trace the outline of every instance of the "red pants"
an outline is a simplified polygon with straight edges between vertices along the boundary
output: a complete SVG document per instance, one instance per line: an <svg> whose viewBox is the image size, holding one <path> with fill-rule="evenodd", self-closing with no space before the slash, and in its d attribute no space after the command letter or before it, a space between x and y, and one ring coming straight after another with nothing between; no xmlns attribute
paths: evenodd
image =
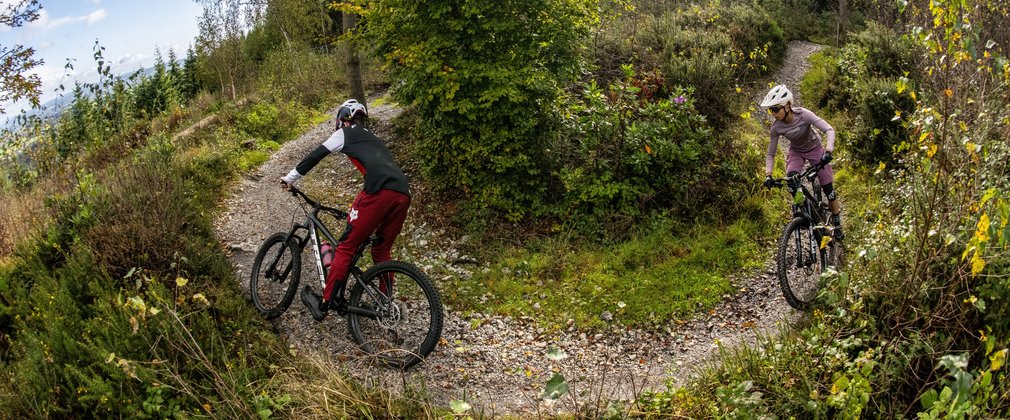
<svg viewBox="0 0 1010 420"><path fill-rule="evenodd" d="M358 194L349 212L347 223L350 230L336 248L334 258L330 265L323 294L323 300L330 301L336 281L346 282L350 267L350 262L357 249L374 231L382 237L382 242L371 247L373 263L377 264L391 259L391 248L405 221L410 202L408 195L395 191L382 189L372 195L363 191Z"/></svg>

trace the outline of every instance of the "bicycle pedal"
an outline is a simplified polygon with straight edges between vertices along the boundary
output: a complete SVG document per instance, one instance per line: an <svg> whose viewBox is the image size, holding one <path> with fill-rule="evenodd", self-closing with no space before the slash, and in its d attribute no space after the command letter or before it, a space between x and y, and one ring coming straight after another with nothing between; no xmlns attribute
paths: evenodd
<svg viewBox="0 0 1010 420"><path fill-rule="evenodd" d="M348 306L346 301L343 297L339 297L330 303L330 309L336 311L338 315L343 316L347 315L348 311Z"/></svg>

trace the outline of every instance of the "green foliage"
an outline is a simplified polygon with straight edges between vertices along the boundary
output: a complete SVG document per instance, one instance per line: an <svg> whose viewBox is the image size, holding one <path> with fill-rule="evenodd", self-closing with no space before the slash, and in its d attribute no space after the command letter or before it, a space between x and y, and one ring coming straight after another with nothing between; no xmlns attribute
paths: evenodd
<svg viewBox="0 0 1010 420"><path fill-rule="evenodd" d="M902 36L882 25L870 23L866 29L853 35L851 41L839 50L827 49L813 58L811 72L806 75L803 84L805 100L809 103L839 111L858 106L863 98L860 91L867 89L864 84L876 79L889 81L893 84L902 78L912 83L919 79L919 71L915 67L917 54L922 53L908 37ZM910 113L912 109L901 109Z"/></svg>
<svg viewBox="0 0 1010 420"><path fill-rule="evenodd" d="M174 52L170 52L171 61L167 65L157 49L155 55L156 59L153 74L147 75L137 72L131 78L134 104L132 109L142 118L159 115L172 107L185 103L191 97L186 95L190 90L184 84L187 77L178 66L174 58ZM176 70L170 72L169 67Z"/></svg>
<svg viewBox="0 0 1010 420"><path fill-rule="evenodd" d="M241 155L238 162L238 169L243 172L246 172L255 168L269 160L270 154L264 151L254 150L243 152Z"/></svg>
<svg viewBox="0 0 1010 420"><path fill-rule="evenodd" d="M294 138L299 134L309 125L311 114L304 108L293 102L282 102L278 105L268 101L256 101L246 112L238 114L235 121L235 127L249 135L265 140L281 143Z"/></svg>
<svg viewBox="0 0 1010 420"><path fill-rule="evenodd" d="M856 96L857 105L854 109L859 113L851 129L852 134L847 143L851 144L850 155L865 163L893 162L895 153L908 136L902 116L911 114L916 106L914 99L908 92L898 92L895 81L891 79L871 78L860 83Z"/></svg>
<svg viewBox="0 0 1010 420"><path fill-rule="evenodd" d="M837 45L837 31L838 19L836 2L821 0L762 0L757 2L778 24L785 40L809 40L822 44ZM861 3L850 2L850 7L855 8L859 7ZM893 9L893 4L888 3L887 7Z"/></svg>
<svg viewBox="0 0 1010 420"><path fill-rule="evenodd" d="M307 48L285 48L269 52L259 67L259 91L267 92L279 102L295 101L310 107L319 106L338 94L337 88L346 85L345 68L340 64L342 60L333 54L323 54ZM376 69L367 69L362 71L372 74L382 74Z"/></svg>
<svg viewBox="0 0 1010 420"><path fill-rule="evenodd" d="M23 99L27 99L34 107L39 107L39 98L41 94L41 80L38 75L31 73L32 69L41 64L42 60L34 58L34 48L17 45L9 46L3 44L0 48L0 55L3 59L0 69L0 115L6 113L3 104ZM0 15L0 22L6 31L37 20L40 15L41 6L37 0L27 0L14 3L6 4Z"/></svg>
<svg viewBox="0 0 1010 420"><path fill-rule="evenodd" d="M654 17L648 15L643 19L637 41L642 44L639 55L646 56L645 62L655 62L670 85L692 87L696 98L704 98L696 103L697 108L713 126L720 129L726 127L734 117L734 105L738 100L735 88L749 83L770 72L783 57L786 43L779 25L760 6L737 4L726 6L716 3L710 3L703 6L686 7Z"/></svg>
<svg viewBox="0 0 1010 420"><path fill-rule="evenodd" d="M244 54L255 62L261 62L271 53L285 50L289 50L306 46L316 47L321 45L325 38L330 35L329 30L333 25L330 16L325 12L326 2L307 0L274 0L265 5L259 25L250 30L243 44ZM335 22L338 27L340 22Z"/></svg>
<svg viewBox="0 0 1010 420"><path fill-rule="evenodd" d="M854 34L850 43L839 50L829 50L812 58L812 69L804 78L802 85L805 100L824 108L852 114L852 128L841 133L844 142L852 145L848 152L859 161L870 164L896 162L895 153L908 134L905 120L915 109L915 91L920 72L914 69L915 55L919 51L910 40L881 25L871 23L864 31Z"/></svg>
<svg viewBox="0 0 1010 420"><path fill-rule="evenodd" d="M723 364L704 374L704 378L687 391L673 391L652 397L648 404L659 412L696 416L729 414L726 406L678 406L685 392L710 401L726 395L741 400L757 391L766 396L743 415L796 416L814 418L841 417L906 417L920 409L919 418L1005 417L1010 410L1010 388L1005 371L1008 340L1007 248L1010 244L1010 203L1007 199L1010 147L1006 143L1010 78L1004 50L980 37L990 13L1003 13L995 21L1005 19L1007 13L958 1L935 1L926 6L909 4L905 12L933 25L912 30L899 44L912 42L918 69L886 69L903 55L877 51L886 60L862 62L874 45L903 50L886 39L899 39L883 30L858 36L836 56L838 67L814 75L820 81L840 84L839 90L821 89L822 97L846 93L844 100L857 109L859 122L883 133L900 123L901 134L892 132L901 166L883 163L871 170L853 168L871 186L860 189L874 206L857 205L859 217L869 224L846 238L850 270L829 279L812 314L797 330L760 343L758 349L742 348L722 356Z"/></svg>
<svg viewBox="0 0 1010 420"><path fill-rule="evenodd" d="M423 2L391 0L377 3L365 15L369 37L376 43L377 53L385 59L392 79L398 81L393 95L401 102L413 106L421 116L416 138L416 152L427 177L440 189L461 192L471 199L473 207L489 207L514 220L541 212L552 156L546 145L556 134L554 104L565 84L579 72L579 48L594 19L590 2L579 0L518 0L502 2Z"/></svg>
<svg viewBox="0 0 1010 420"><path fill-rule="evenodd" d="M626 232L643 216L655 211L668 211L674 216L691 218L711 204L730 199L719 185L725 185L740 175L723 165L723 161L732 161L739 156L731 153L720 156L718 152L732 149L721 138L714 136L706 121L694 110L695 101L690 91L675 88L668 99L652 97L663 87L662 77L657 74L637 76L626 66L627 79L610 87L607 92L594 84L587 85L579 102L571 103L561 142L551 148L565 152L560 175L564 188L565 218L581 226L580 231L587 233L605 233Z"/></svg>
<svg viewBox="0 0 1010 420"><path fill-rule="evenodd" d="M207 210L217 201L200 199L213 184L194 185L183 181L171 164L172 149L154 143L159 148L111 171L115 176L80 175L74 194L50 197L48 206L55 219L37 245L20 250L14 266L0 273L0 322L7 347L0 359L7 384L24 384L16 393L2 392L4 416L59 416L86 413L96 416L160 418L177 414L184 416L209 414L250 418L258 403L247 385L268 377L267 367L282 350L274 336L254 333L266 330L235 288L217 286L220 278L231 278L230 269L213 236ZM140 271L129 264L142 264L150 269Z"/></svg>

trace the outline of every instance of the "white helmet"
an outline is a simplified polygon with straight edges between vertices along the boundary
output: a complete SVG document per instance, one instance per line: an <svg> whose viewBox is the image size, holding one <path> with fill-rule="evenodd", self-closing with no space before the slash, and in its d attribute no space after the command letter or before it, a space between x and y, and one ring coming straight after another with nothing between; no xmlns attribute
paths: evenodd
<svg viewBox="0 0 1010 420"><path fill-rule="evenodd" d="M367 118L367 110L364 105L353 99L349 99L343 103L339 109L337 117L339 121L350 121L360 116L362 119Z"/></svg>
<svg viewBox="0 0 1010 420"><path fill-rule="evenodd" d="M777 85L769 91L760 105L761 107L784 106L785 104L793 101L793 96L790 90L784 85Z"/></svg>

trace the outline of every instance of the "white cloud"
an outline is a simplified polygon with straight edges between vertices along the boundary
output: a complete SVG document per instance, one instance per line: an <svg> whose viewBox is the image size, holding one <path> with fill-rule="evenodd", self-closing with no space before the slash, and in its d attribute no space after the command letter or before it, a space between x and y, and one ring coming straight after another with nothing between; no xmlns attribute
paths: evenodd
<svg viewBox="0 0 1010 420"><path fill-rule="evenodd" d="M83 16L67 16L53 19L45 9L40 10L38 19L28 25L31 28L42 31L46 31L58 28L64 26L84 22L87 26L91 26L103 20L108 16L106 10L102 8Z"/></svg>
<svg viewBox="0 0 1010 420"><path fill-rule="evenodd" d="M103 8L95 11L85 16L85 20L88 26L90 26L105 19L107 16L107 11Z"/></svg>

